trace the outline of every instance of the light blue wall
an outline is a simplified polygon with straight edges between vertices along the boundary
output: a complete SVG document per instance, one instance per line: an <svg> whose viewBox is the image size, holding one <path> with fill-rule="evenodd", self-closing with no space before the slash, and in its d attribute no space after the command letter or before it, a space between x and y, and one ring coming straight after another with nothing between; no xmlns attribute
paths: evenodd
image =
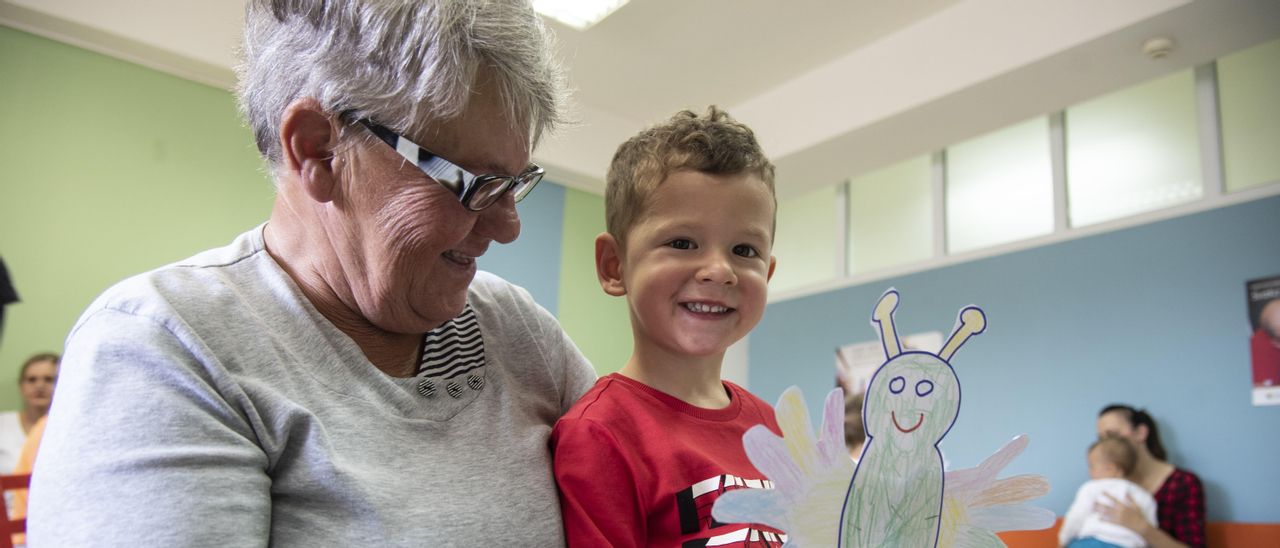
<svg viewBox="0 0 1280 548"><path fill-rule="evenodd" d="M973 466L1014 435L1028 432L1031 445L1006 473L1043 473L1054 488L1040 504L1062 515L1080 483L1087 479L1084 451L1094 437L1094 414L1107 403L1126 402L1148 408L1156 418L1173 462L1198 473L1207 485L1209 519L1250 522L1280 522L1276 487L1280 485L1280 407L1252 407L1244 281L1280 273L1280 196L1215 210L770 305L750 340L751 390L771 402L790 384L802 387L814 418L833 381L833 349L842 344L877 339L868 321L874 303L885 288L896 285L903 296L896 315L899 333L951 330L959 308L974 303L988 312L988 331L972 339L952 358L964 392L959 419L941 446L953 468Z"/></svg>
<svg viewBox="0 0 1280 548"><path fill-rule="evenodd" d="M565 197L565 188L544 179L518 206L521 223L521 234L517 240L508 245L492 244L486 254L478 260L479 268L492 272L528 290L536 301L554 315L557 311L561 256L561 247Z"/></svg>

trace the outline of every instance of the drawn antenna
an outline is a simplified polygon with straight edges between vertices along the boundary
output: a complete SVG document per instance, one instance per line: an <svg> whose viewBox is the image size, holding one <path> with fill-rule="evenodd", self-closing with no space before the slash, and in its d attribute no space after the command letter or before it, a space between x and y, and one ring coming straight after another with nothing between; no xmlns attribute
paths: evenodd
<svg viewBox="0 0 1280 548"><path fill-rule="evenodd" d="M879 326L881 333L881 340L885 350L887 360L891 360L901 353L901 345L896 332L893 315L897 307L899 300L898 292L891 288L884 293L874 309L872 321Z"/></svg>
<svg viewBox="0 0 1280 548"><path fill-rule="evenodd" d="M982 333L985 329L985 315L982 310L974 306L969 306L961 310L959 317L959 324L942 350L938 353L938 357L948 362L950 358L971 336Z"/></svg>

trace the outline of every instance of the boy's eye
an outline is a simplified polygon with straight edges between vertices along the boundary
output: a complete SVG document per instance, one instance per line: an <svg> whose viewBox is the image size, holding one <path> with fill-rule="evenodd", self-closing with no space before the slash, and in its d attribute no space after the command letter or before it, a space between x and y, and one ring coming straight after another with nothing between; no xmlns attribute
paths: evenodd
<svg viewBox="0 0 1280 548"><path fill-rule="evenodd" d="M749 245L744 244L740 244L733 247L734 254L748 258L753 258L759 255L756 249Z"/></svg>
<svg viewBox="0 0 1280 548"><path fill-rule="evenodd" d="M679 238L670 241L667 245L670 247L677 249L684 250L692 249L694 245L692 241L687 239Z"/></svg>

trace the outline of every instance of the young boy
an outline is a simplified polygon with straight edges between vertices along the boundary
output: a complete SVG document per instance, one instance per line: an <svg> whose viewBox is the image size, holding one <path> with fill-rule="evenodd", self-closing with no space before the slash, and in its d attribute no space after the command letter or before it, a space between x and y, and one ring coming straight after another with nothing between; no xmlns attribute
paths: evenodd
<svg viewBox="0 0 1280 548"><path fill-rule="evenodd" d="M764 156L751 130L712 106L703 117L687 110L621 144L608 172L606 198L607 231L596 239L596 266L600 284L608 295L626 296L634 338L633 353L620 372L601 378L553 428L554 474L559 485L567 539L570 546L780 546L786 538L777 531L760 525L719 523L711 518L711 505L724 491L771 486L747 459L741 439L748 428L760 423L779 433L771 406L720 376L724 350L747 334L761 318L766 300L766 285L776 265L771 253L775 219L774 168Z"/></svg>
<svg viewBox="0 0 1280 548"><path fill-rule="evenodd" d="M1156 504L1152 496L1138 485L1123 478L1132 473L1137 460L1137 453L1127 439L1116 437L1104 437L1093 443L1088 450L1087 456L1091 480L1081 486L1072 505L1065 516L1059 535L1060 545L1077 548L1096 547L1146 547L1144 539L1136 532L1105 520L1098 512L1098 508L1112 505L1107 496L1118 501L1131 500L1140 507L1149 523L1155 523Z"/></svg>

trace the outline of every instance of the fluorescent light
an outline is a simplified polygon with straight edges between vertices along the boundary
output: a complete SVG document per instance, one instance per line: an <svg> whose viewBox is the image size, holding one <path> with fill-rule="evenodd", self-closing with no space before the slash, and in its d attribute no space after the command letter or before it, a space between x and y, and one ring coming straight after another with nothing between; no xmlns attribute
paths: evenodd
<svg viewBox="0 0 1280 548"><path fill-rule="evenodd" d="M629 0L533 0L533 7L538 12L579 30L585 30L603 19L625 4Z"/></svg>

